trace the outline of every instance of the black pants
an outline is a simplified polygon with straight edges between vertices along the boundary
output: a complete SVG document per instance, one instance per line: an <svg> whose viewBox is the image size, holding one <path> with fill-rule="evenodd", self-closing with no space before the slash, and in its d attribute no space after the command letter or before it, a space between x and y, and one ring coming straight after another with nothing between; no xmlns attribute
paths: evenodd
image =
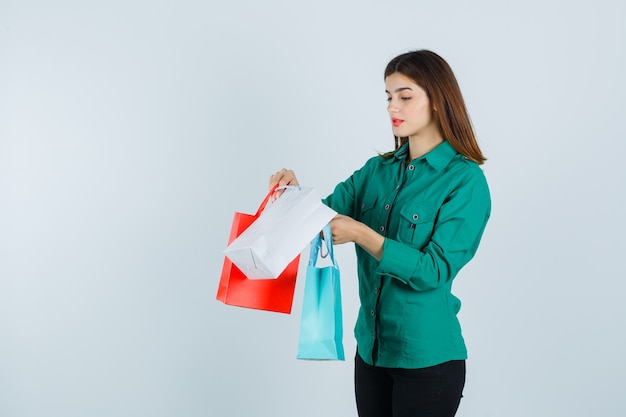
<svg viewBox="0 0 626 417"><path fill-rule="evenodd" d="M360 417L453 417L456 413L460 402L465 381L465 361L461 360L447 362L430 367L418 369L409 369L376 367L366 364L357 352L355 359L355 390L358 413Z"/></svg>

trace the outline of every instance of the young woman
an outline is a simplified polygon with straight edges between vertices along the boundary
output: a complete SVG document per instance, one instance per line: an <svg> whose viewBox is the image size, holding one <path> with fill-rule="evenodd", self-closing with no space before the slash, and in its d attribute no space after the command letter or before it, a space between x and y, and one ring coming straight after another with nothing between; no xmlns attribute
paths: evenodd
<svg viewBox="0 0 626 417"><path fill-rule="evenodd" d="M454 416L459 405L464 385L466 349L457 317L461 302L451 292L452 281L460 270L474 255L489 217L491 206L488 186L480 166L485 160L477 143L458 84L450 67L441 57L431 51L421 50L403 54L393 59L387 66L384 73L390 121L395 138L395 150L373 157L334 190L323 202L339 213L330 223L335 245L354 241L357 254L360 308L356 325L355 388L357 407L360 417ZM269 185L298 185L294 171L283 169L270 177Z"/></svg>

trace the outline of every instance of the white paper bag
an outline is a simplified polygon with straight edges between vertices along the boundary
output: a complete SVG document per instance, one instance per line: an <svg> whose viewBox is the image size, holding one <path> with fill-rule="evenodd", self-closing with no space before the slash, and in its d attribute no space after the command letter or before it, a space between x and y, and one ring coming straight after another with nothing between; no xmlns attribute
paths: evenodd
<svg viewBox="0 0 626 417"><path fill-rule="evenodd" d="M286 187L280 198L268 204L257 220L240 235L224 250L224 254L250 279L272 279L278 277L291 261L296 257L337 213L323 204L315 189L311 187Z"/></svg>

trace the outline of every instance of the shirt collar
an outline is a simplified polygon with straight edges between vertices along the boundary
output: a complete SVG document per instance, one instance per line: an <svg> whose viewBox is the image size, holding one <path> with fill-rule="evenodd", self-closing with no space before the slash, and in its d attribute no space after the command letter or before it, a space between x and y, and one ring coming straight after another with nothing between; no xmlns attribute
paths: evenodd
<svg viewBox="0 0 626 417"><path fill-rule="evenodd" d="M444 140L441 144L426 154L416 159L417 160L425 159L433 168L439 171L444 169L455 156L457 153L447 140ZM386 162L390 163L396 161L405 161L409 151L407 142L394 153L394 157L387 160Z"/></svg>

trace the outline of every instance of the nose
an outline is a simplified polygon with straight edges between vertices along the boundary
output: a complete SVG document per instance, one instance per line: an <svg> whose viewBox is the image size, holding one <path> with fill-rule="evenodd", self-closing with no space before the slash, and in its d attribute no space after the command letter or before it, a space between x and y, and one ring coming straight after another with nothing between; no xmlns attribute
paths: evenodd
<svg viewBox="0 0 626 417"><path fill-rule="evenodd" d="M396 105L391 101L389 101L387 108L388 113L390 114L394 114L398 112L398 109Z"/></svg>

